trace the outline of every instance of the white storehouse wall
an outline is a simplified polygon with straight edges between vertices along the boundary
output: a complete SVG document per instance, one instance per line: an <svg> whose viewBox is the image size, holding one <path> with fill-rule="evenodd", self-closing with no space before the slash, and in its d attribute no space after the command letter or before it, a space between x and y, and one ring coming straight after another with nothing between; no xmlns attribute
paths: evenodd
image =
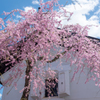
<svg viewBox="0 0 100 100"><path fill-rule="evenodd" d="M67 87L64 87L68 90L69 88L69 95L67 95L64 97L51 97L49 100L100 100L100 88L96 86L95 87L95 82L93 80L89 81L86 85L85 83L87 76L88 71L86 68L85 71L86 74L83 74L83 72L80 76L79 72L76 76L74 81L72 82L70 82L74 72L74 69L75 65L71 65L73 66L71 68L69 62L68 63L64 62L63 61L62 65L59 66L58 62L61 60L59 60L57 61L52 63L51 65L51 69L54 70L58 71L58 73L62 72L66 72L66 70L69 74L69 77L67 73L66 75L66 79L63 80L67 82L67 80L69 81L69 85L64 85ZM17 83L17 90L15 90L15 88L11 86L9 87L4 87L3 96L2 95L2 100L20 100L20 99L22 95L23 94L18 92L23 89L25 81L24 78L20 78ZM32 88L29 96L29 100L35 100L32 96L31 94L32 90ZM46 97L42 96L42 100L47 100L49 99ZM60 89L59 87L61 86L59 86L58 89ZM43 95L45 94L43 93L42 93ZM47 65L48 67L48 64Z"/></svg>

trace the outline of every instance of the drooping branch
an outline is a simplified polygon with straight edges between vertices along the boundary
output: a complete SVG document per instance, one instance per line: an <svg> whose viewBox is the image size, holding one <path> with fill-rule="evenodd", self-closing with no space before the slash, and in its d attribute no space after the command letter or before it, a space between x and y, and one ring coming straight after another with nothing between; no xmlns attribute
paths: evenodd
<svg viewBox="0 0 100 100"><path fill-rule="evenodd" d="M47 63L51 63L59 59L61 55L63 55L67 52L66 51L62 52L60 55L56 55L52 60L48 61L47 62Z"/></svg>

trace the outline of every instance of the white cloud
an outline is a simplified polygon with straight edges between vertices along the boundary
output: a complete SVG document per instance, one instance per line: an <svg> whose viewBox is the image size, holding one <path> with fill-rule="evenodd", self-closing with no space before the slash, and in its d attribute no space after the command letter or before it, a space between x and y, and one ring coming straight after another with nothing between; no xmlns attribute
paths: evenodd
<svg viewBox="0 0 100 100"><path fill-rule="evenodd" d="M30 7L28 6L26 7L24 7L25 12L27 12L27 11L32 9L31 5Z"/></svg>
<svg viewBox="0 0 100 100"><path fill-rule="evenodd" d="M33 0L32 3L33 4L39 4L39 1L35 0Z"/></svg>
<svg viewBox="0 0 100 100"><path fill-rule="evenodd" d="M27 12L30 10L32 10L32 8L35 12L38 11L34 8L30 6L26 6L28 7L24 7L24 11ZM19 18L22 16L17 16Z"/></svg>
<svg viewBox="0 0 100 100"><path fill-rule="evenodd" d="M17 14L16 18L22 18L22 16L18 15Z"/></svg>
<svg viewBox="0 0 100 100"><path fill-rule="evenodd" d="M63 23L65 26L66 22L68 24L77 24L78 23L83 26L88 25L98 25L98 27L92 26L89 31L89 34L87 34L95 37L100 37L99 29L100 30L99 16L95 15L90 15L89 13L90 11L94 11L94 8L99 4L99 0L77 0L78 2L79 3L75 2L75 5L72 4L68 5L67 5L63 8L70 12L73 12L73 14L70 21L68 22L64 20L62 21L62 25ZM88 18L87 20L86 15L90 16L89 20ZM61 18L63 19L63 17Z"/></svg>
<svg viewBox="0 0 100 100"><path fill-rule="evenodd" d="M0 98L2 98L2 94L0 92Z"/></svg>

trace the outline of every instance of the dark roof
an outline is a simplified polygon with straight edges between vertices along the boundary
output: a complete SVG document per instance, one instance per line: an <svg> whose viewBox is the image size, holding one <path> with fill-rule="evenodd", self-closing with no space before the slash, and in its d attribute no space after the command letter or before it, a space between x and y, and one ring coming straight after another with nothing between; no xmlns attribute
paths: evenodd
<svg viewBox="0 0 100 100"><path fill-rule="evenodd" d="M100 42L100 39L95 37L87 36L89 38L93 40L96 40Z"/></svg>

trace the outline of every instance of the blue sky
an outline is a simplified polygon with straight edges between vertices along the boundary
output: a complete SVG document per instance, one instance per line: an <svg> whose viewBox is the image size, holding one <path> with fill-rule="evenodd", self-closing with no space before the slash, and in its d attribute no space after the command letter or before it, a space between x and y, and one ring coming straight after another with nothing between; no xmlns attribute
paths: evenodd
<svg viewBox="0 0 100 100"><path fill-rule="evenodd" d="M98 25L98 27L92 26L89 31L89 34L88 35L95 37L96 37L100 38L100 31L99 33L100 27L100 1L98 0L73 0L73 2L70 0L59 0L59 3L64 5L66 4L66 6L64 7L66 10L75 13L72 16L70 21L68 22L64 21L66 20L62 21L63 26L64 25L67 23L68 24L76 24L78 23L83 26L86 25ZM31 9L32 7L36 9L39 7L39 1L37 0L1 0L0 3L0 17L2 18L5 16L2 16L3 11L9 12L14 9L19 9L27 11ZM4 90L0 90L0 96L1 98L2 91ZM17 21L20 16L17 15L16 18ZM47 0L42 1L45 2L49 0ZM67 4L65 3L67 2ZM63 17L62 18L63 20Z"/></svg>
<svg viewBox="0 0 100 100"><path fill-rule="evenodd" d="M38 3L40 1L36 0L3 0L1 1L0 2L0 15L3 11L7 11L8 12L14 9L20 9L24 10L24 7L30 6L29 7L31 6L37 8L39 6ZM65 4L66 2L66 0L61 0L60 2L61 4ZM44 0L44 2L47 1L49 0ZM32 2L33 2L33 3L32 4Z"/></svg>

